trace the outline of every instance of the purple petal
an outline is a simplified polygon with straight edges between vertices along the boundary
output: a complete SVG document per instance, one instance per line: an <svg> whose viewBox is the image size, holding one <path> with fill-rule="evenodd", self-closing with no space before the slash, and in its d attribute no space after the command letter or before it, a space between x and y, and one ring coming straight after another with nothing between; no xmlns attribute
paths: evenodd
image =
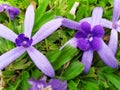
<svg viewBox="0 0 120 90"><path fill-rule="evenodd" d="M94 9L92 13L91 26L93 27L95 25L99 25L102 17L103 9L101 7L98 7L94 8Z"/></svg>
<svg viewBox="0 0 120 90"><path fill-rule="evenodd" d="M98 25L97 25L93 27L92 32L93 37L103 37L104 35L104 28L102 26Z"/></svg>
<svg viewBox="0 0 120 90"><path fill-rule="evenodd" d="M29 4L29 8L28 6L25 16L24 25L24 32L25 36L30 37L31 35L32 30L34 23L34 8L32 4L30 6Z"/></svg>
<svg viewBox="0 0 120 90"><path fill-rule="evenodd" d="M0 7L0 12L3 12L4 10L4 9L1 5Z"/></svg>
<svg viewBox="0 0 120 90"><path fill-rule="evenodd" d="M87 21L83 22L80 24L81 30L86 31L84 32L89 33L91 29L91 25L87 22L85 22Z"/></svg>
<svg viewBox="0 0 120 90"><path fill-rule="evenodd" d="M29 55L32 59L35 64L42 72L51 77L54 77L55 75L54 71L50 63L46 57L40 52L38 50L31 46L31 47L28 48L27 51Z"/></svg>
<svg viewBox="0 0 120 90"><path fill-rule="evenodd" d="M109 42L108 46L109 46L115 56L118 46L118 32L114 29L112 29Z"/></svg>
<svg viewBox="0 0 120 90"><path fill-rule="evenodd" d="M13 42L15 42L15 40L17 37L17 35L11 30L5 26L1 24L0 25L0 37L2 37Z"/></svg>
<svg viewBox="0 0 120 90"><path fill-rule="evenodd" d="M52 79L50 80L48 85L51 85L52 86L52 90L67 90L67 82L65 81L62 82L60 79Z"/></svg>
<svg viewBox="0 0 120 90"><path fill-rule="evenodd" d="M112 22L115 23L117 22L120 15L120 0L114 0L114 4L113 15Z"/></svg>
<svg viewBox="0 0 120 90"><path fill-rule="evenodd" d="M8 7L6 10L7 14L9 14L11 20L14 20L14 17L20 13L19 9L14 7Z"/></svg>
<svg viewBox="0 0 120 90"><path fill-rule="evenodd" d="M105 44L103 40L101 40L101 44L102 44L101 48L97 51L99 55L106 65L107 65L113 68L118 68L118 63L113 53L109 47Z"/></svg>
<svg viewBox="0 0 120 90"><path fill-rule="evenodd" d="M80 24L79 23L65 18L58 16L55 18L59 18L63 19L62 24L62 26L72 29L76 30L80 30Z"/></svg>
<svg viewBox="0 0 120 90"><path fill-rule="evenodd" d="M91 23L91 19L93 18L90 17L86 17L88 18L84 18L79 21L80 25L82 22L86 22Z"/></svg>
<svg viewBox="0 0 120 90"><path fill-rule="evenodd" d="M87 50L89 51L85 51L83 54L82 58L82 62L84 65L84 72L87 73L88 73L91 66L92 61L93 57L93 51L91 50Z"/></svg>
<svg viewBox="0 0 120 90"><path fill-rule="evenodd" d="M80 38L78 39L77 40L77 44L78 48L84 51L88 51L86 50L90 49L90 47L89 40L85 38Z"/></svg>
<svg viewBox="0 0 120 90"><path fill-rule="evenodd" d="M46 38L50 35L62 25L62 19L56 19L52 20L43 25L33 37L33 41L32 45L33 45L41 41Z"/></svg>
<svg viewBox="0 0 120 90"><path fill-rule="evenodd" d="M101 42L100 38L94 37L92 41L91 43L90 41L90 48L93 50L99 50L101 47Z"/></svg>
<svg viewBox="0 0 120 90"><path fill-rule="evenodd" d="M77 46L77 39L75 38L73 38L71 39L64 44L60 49L60 50L64 48L65 46L70 44L71 46L76 48Z"/></svg>
<svg viewBox="0 0 120 90"><path fill-rule="evenodd" d="M4 54L3 53L0 57L0 70L1 70L7 66L16 59L23 54L26 50L25 48L21 47L17 47L9 51Z"/></svg>
<svg viewBox="0 0 120 90"><path fill-rule="evenodd" d="M106 19L101 19L100 24L102 26L106 28L112 29L112 22Z"/></svg>
<svg viewBox="0 0 120 90"><path fill-rule="evenodd" d="M88 34L88 33L85 32L81 30L82 31L77 31L75 34L75 38L86 38Z"/></svg>

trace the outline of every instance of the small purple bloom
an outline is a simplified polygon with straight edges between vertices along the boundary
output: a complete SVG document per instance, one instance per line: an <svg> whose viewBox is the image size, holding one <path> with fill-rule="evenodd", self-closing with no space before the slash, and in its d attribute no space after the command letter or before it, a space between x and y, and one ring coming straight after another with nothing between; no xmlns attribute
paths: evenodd
<svg viewBox="0 0 120 90"><path fill-rule="evenodd" d="M18 15L19 15L20 12L18 8L12 7L8 7L6 10L6 11L9 15L11 20L14 20L14 17Z"/></svg>
<svg viewBox="0 0 120 90"><path fill-rule="evenodd" d="M54 77L55 74L53 69L50 63L46 57L40 52L35 48L32 46L34 45L41 41L47 37L60 27L62 23L62 19L55 19L50 21L41 27L35 35L31 38L31 34L34 23L34 9L32 5L30 5L27 9L25 16L24 25L24 33L22 34L17 35L11 30L5 26L1 24L0 25L0 36L15 43L17 47L11 50L0 56L0 70L1 70L7 66L16 59L20 56L21 56L26 50L28 54L31 58L37 67L45 74L51 77Z"/></svg>
<svg viewBox="0 0 120 90"><path fill-rule="evenodd" d="M63 18L65 19L62 21L62 25L69 28L77 30L77 32L75 34L74 38L73 38L63 45L60 49L61 49L68 44L69 44L74 47L77 47L83 51L84 51L83 54L82 59L82 63L85 65L84 70L85 73L88 73L89 69L91 66L94 51L98 51L97 52L102 60L104 61L104 63L113 68L118 68L118 64L116 59L111 49L106 45L102 39L102 38L104 34L104 30L101 24L100 23L102 19L102 12L103 12L102 8L98 7L97 7L93 10L92 15L92 17L91 18L87 18L83 19L79 22L77 22Z"/></svg>
<svg viewBox="0 0 120 90"><path fill-rule="evenodd" d="M15 16L16 16L20 13L19 9L8 5L9 4L4 4L0 5L0 12L3 12L5 10L10 17L11 20L14 20Z"/></svg>
<svg viewBox="0 0 120 90"><path fill-rule="evenodd" d="M48 82L46 82L46 78L43 78L39 80L31 79L29 81L30 85L31 83L31 88L28 90L67 90L67 82L66 81L62 81L59 79L50 79L50 81Z"/></svg>

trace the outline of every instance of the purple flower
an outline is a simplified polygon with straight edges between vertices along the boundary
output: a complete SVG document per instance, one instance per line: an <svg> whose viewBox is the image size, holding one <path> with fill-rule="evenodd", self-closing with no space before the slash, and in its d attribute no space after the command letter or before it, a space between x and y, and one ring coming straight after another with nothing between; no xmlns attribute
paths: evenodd
<svg viewBox="0 0 120 90"><path fill-rule="evenodd" d="M83 51L84 51L83 54L82 59L82 63L85 65L84 70L85 73L88 73L89 69L91 66L94 51L95 51L99 54L100 58L104 61L104 63L113 68L118 68L118 64L116 59L111 49L106 45L102 39L102 37L104 34L104 30L102 26L101 27L100 22L102 18L102 12L103 12L102 8L98 7L97 7L93 10L92 17L90 18L86 18L80 21L81 22L76 22L71 20L65 19L62 21L62 25L66 27L71 28L77 30L76 34L75 32L75 37L70 40L66 43L59 49L61 49L68 44L69 44L74 47L77 47Z"/></svg>
<svg viewBox="0 0 120 90"><path fill-rule="evenodd" d="M114 0L114 6L113 13L112 22L111 22L106 19L102 19L101 23L102 25L103 26L107 28L113 29L111 31L110 40L108 45L115 55L118 47L118 33L116 32L120 32L120 20L118 20L120 15L120 0Z"/></svg>
<svg viewBox="0 0 120 90"><path fill-rule="evenodd" d="M31 83L31 88L28 90L67 90L67 85L66 81L63 81L63 82L59 79L50 79L50 81L48 82L46 82L46 78L43 78L39 80L31 79L29 81L30 85Z"/></svg>
<svg viewBox="0 0 120 90"><path fill-rule="evenodd" d="M16 59L20 56L26 51L27 51L29 55L37 67L45 74L51 77L54 77L55 74L53 69L51 65L48 60L43 54L33 47L33 45L34 45L41 41L47 37L51 34L58 28L61 26L62 19L55 19L50 21L41 27L35 35L31 38L31 34L34 23L34 9L32 5L30 5L27 10L25 15L24 26L24 33L22 34L17 35L11 30L4 26L5 25L0 24L0 36L11 41L15 43L17 47L11 50L0 56L0 70L6 67L7 66Z"/></svg>
<svg viewBox="0 0 120 90"><path fill-rule="evenodd" d="M0 5L0 12L3 12L5 9L8 15L9 17L10 15L10 19L13 20L14 20L15 16L16 16L20 13L19 9L8 5L9 4L4 4Z"/></svg>

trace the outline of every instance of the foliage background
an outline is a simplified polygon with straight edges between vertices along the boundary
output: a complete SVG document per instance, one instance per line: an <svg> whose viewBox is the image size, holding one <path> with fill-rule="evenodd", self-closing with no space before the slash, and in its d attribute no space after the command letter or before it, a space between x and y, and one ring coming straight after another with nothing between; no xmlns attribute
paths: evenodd
<svg viewBox="0 0 120 90"><path fill-rule="evenodd" d="M88 74L84 74L83 69L84 69L84 65L79 61L81 61L82 51L81 51L70 46L69 45L64 48L60 51L59 48L66 42L71 38L74 36L75 31L64 27L61 27L46 39L41 42L35 46L40 51L45 54L52 64L54 68L56 73L56 77L54 78L60 78L63 80L67 80L68 88L68 90L120 90L120 68L116 70L109 67L105 65L104 64L96 53L95 53L93 62L89 73ZM35 14L35 21L33 30L32 34L34 34L43 24L59 15L75 21L79 21L81 19L86 17L90 17L91 15L92 10L97 6L103 7L104 11L103 18L109 19L110 20L112 19L113 5L113 0L0 0L0 4L6 3L12 6L16 7L20 9L20 16L16 17L14 21L11 21L5 13L6 12L0 13L0 22L10 28L15 32L19 34L20 33L22 33L23 29L23 25L24 17L26 9L31 2L35 7L36 5ZM27 90L30 86L28 82L28 80L32 77L38 79L42 77L43 75L40 70L36 67L28 55L26 53L12 63L2 71L2 75L0 76L1 82L0 87L4 90ZM13 43L3 39L4 38L0 38L0 54L2 54L10 50L16 46ZM76 14L75 13L76 17L75 19L74 16L70 14L70 11L72 7L75 2L79 2L80 4L77 9ZM106 33L104 37L103 38L106 43L109 41L110 30L106 29L105 28ZM119 47L117 52L116 57L118 61L120 65L120 47Z"/></svg>

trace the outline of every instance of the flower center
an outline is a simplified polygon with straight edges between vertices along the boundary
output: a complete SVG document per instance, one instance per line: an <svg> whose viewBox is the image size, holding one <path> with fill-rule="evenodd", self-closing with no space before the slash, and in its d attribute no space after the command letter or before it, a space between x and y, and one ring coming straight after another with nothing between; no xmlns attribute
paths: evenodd
<svg viewBox="0 0 120 90"><path fill-rule="evenodd" d="M30 47L33 41L32 38L29 38L27 37L23 34L19 34L17 38L15 40L16 46L23 46L25 48L29 47L29 45Z"/></svg>
<svg viewBox="0 0 120 90"><path fill-rule="evenodd" d="M115 30L116 29L118 28L118 25L115 23L113 23L112 26Z"/></svg>
<svg viewBox="0 0 120 90"><path fill-rule="evenodd" d="M90 43L93 39L93 38L91 34L88 34L87 37Z"/></svg>

